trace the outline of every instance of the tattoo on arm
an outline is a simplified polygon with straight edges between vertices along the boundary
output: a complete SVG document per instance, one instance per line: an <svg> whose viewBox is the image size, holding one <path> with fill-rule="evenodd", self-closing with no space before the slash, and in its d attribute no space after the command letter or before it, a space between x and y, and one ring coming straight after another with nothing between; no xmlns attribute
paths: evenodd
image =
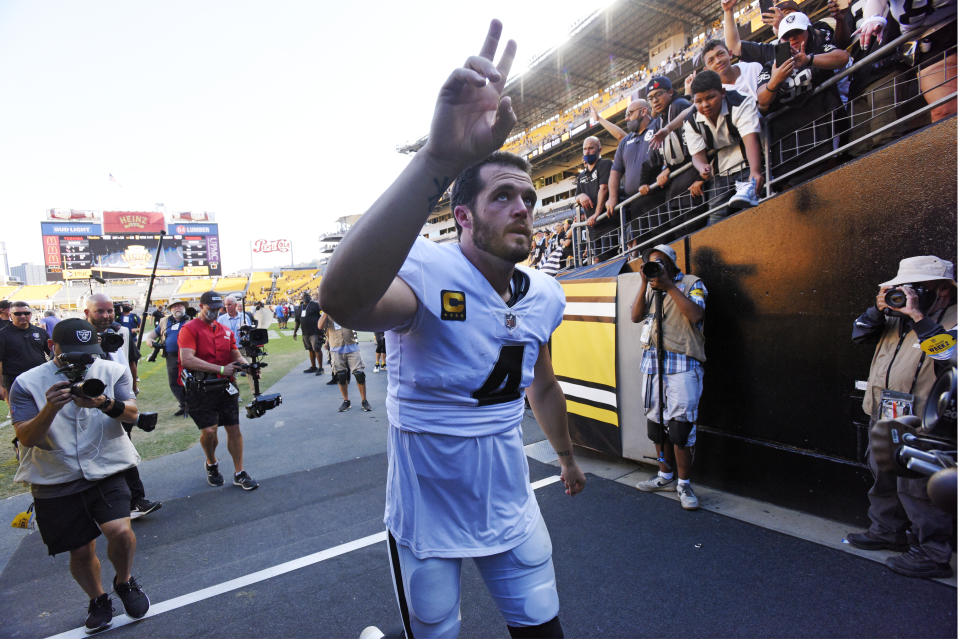
<svg viewBox="0 0 960 640"><path fill-rule="evenodd" d="M572 454L570 450L560 450L562 451L557 451L556 453L558 457L570 457Z"/></svg>
<svg viewBox="0 0 960 640"><path fill-rule="evenodd" d="M436 189L436 193L428 197L428 210L430 213L442 197L447 187L452 181L449 177L445 176L439 179L435 178L434 177L433 182Z"/></svg>

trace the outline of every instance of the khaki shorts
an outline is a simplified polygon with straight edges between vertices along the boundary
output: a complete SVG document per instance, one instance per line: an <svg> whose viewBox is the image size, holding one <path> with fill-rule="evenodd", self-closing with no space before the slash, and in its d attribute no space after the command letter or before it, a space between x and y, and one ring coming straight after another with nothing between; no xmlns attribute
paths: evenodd
<svg viewBox="0 0 960 640"><path fill-rule="evenodd" d="M363 371L364 367L359 351L355 351L347 353L340 353L335 351L331 351L332 366L334 372L338 372L348 370L351 372Z"/></svg>

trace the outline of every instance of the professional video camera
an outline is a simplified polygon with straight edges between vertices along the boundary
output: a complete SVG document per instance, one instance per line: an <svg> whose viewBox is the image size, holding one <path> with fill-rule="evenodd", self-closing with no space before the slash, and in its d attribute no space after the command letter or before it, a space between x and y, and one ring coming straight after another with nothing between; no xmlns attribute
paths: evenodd
<svg viewBox="0 0 960 640"><path fill-rule="evenodd" d="M269 410L278 406L282 403L282 394L269 394L261 395L260 390L260 371L268 365L261 361L268 353L262 348L269 342L268 331L263 328L257 328L247 325L242 325L237 332L239 347L244 356L251 360L248 364L239 366L240 369L250 375L254 386L254 399L245 406L247 419L254 419L261 416Z"/></svg>
<svg viewBox="0 0 960 640"><path fill-rule="evenodd" d="M95 378L84 379L88 367L93 363L97 356L91 353L79 352L70 352L68 353L61 353L58 357L61 364L56 373L65 375L67 379L71 384L70 391L73 396L93 399L101 395L106 387L104 382Z"/></svg>
<svg viewBox="0 0 960 640"><path fill-rule="evenodd" d="M878 468L884 471L892 471L901 476L914 478L929 477L927 493L934 504L947 511L956 511L957 500L957 369L955 365L937 379L928 398L921 417L909 416L878 421L872 428L870 434L870 443Z"/></svg>

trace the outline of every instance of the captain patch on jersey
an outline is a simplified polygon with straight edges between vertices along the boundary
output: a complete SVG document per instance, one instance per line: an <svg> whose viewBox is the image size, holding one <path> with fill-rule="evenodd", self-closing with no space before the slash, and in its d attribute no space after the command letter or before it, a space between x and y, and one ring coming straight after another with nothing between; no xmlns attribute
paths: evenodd
<svg viewBox="0 0 960 640"><path fill-rule="evenodd" d="M441 290L441 320L447 320L466 321L466 309L465 294L463 291Z"/></svg>

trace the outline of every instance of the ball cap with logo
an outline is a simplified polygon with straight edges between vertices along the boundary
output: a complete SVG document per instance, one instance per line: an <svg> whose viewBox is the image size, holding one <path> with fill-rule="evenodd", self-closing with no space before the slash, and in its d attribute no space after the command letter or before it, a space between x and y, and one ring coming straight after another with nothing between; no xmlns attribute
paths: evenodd
<svg viewBox="0 0 960 640"><path fill-rule="evenodd" d="M948 280L956 287L954 276L954 266L952 262L944 260L932 255L918 256L906 258L900 261L897 276L890 280L879 284L880 287L887 287L939 280Z"/></svg>
<svg viewBox="0 0 960 640"><path fill-rule="evenodd" d="M91 353L103 356L103 352L100 346L97 331L89 322L79 318L71 318L60 321L54 328L52 338L53 342L59 345L62 352L68 353L73 352Z"/></svg>
<svg viewBox="0 0 960 640"><path fill-rule="evenodd" d="M647 94L656 89L661 89L665 91L668 91L672 89L672 83L666 76L654 76L648 82L645 93Z"/></svg>
<svg viewBox="0 0 960 640"><path fill-rule="evenodd" d="M212 309L218 309L223 307L223 299L221 295L215 291L209 291L202 294L200 298L200 305L206 305Z"/></svg>
<svg viewBox="0 0 960 640"><path fill-rule="evenodd" d="M781 21L778 27L778 38L781 39L789 32L797 30L806 30L811 26L811 22L807 15L798 11L786 15Z"/></svg>

